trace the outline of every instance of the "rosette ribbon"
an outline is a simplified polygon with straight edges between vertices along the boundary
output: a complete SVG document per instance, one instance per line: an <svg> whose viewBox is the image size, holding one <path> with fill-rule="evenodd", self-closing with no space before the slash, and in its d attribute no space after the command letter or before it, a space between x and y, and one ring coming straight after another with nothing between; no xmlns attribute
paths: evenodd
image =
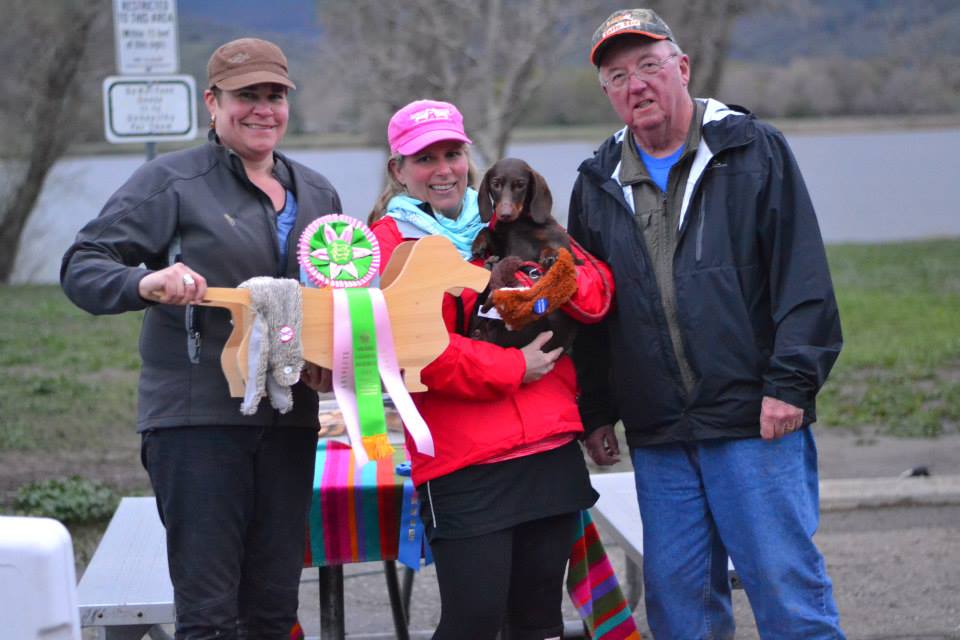
<svg viewBox="0 0 960 640"><path fill-rule="evenodd" d="M357 465L362 466L371 459L382 459L394 453L387 436L385 413L381 390L381 379L419 453L434 456L433 440L403 383L397 360L386 302L380 289L363 287L379 269L379 248L375 236L359 221L340 214L321 217L308 227L301 238L299 256L301 265L312 282L333 288L333 390L343 416Z"/></svg>
<svg viewBox="0 0 960 640"><path fill-rule="evenodd" d="M379 245L376 238L366 225L351 217L339 214L332 214L315 219L302 233L298 247L298 260L309 280L321 287L347 288L364 286L378 273L380 261Z"/></svg>

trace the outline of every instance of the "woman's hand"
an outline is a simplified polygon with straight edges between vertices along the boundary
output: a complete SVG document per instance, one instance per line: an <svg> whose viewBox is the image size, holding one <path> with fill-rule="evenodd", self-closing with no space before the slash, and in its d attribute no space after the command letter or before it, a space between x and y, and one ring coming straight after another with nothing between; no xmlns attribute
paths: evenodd
<svg viewBox="0 0 960 640"><path fill-rule="evenodd" d="M207 289L206 279L182 263L178 262L161 270L150 273L140 280L138 288L139 295L146 300L166 304L183 305L202 302Z"/></svg>
<svg viewBox="0 0 960 640"><path fill-rule="evenodd" d="M300 379L309 387L313 390L319 393L326 393L332 391L332 373L330 369L323 368L312 363L306 362L302 371Z"/></svg>
<svg viewBox="0 0 960 640"><path fill-rule="evenodd" d="M558 347L548 352L542 351L542 347L553 337L553 331L545 331L536 336L531 343L521 349L525 360L526 368L522 381L524 383L529 383L538 380L551 371L563 351L563 347Z"/></svg>

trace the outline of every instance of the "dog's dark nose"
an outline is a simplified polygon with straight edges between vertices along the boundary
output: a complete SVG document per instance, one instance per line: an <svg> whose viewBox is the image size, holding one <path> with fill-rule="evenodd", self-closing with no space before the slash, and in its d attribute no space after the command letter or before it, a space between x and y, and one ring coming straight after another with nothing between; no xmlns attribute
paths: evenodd
<svg viewBox="0 0 960 640"><path fill-rule="evenodd" d="M497 218L506 222L511 222L519 216L520 212L519 207L512 203L508 202L502 202L497 204L496 211Z"/></svg>

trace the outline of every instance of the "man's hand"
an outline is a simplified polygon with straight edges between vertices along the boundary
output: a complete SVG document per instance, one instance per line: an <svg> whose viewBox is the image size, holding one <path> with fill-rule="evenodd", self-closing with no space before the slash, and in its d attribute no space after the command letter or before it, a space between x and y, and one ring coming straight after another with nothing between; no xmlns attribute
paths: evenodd
<svg viewBox="0 0 960 640"><path fill-rule="evenodd" d="M312 363L306 362L301 373L301 380L311 389L319 393L326 393L332 390L332 373L330 369L320 367Z"/></svg>
<svg viewBox="0 0 960 640"><path fill-rule="evenodd" d="M619 462L619 446L614 429L614 425L603 425L590 433L585 440L585 445L590 456L595 463L602 466L608 466Z"/></svg>
<svg viewBox="0 0 960 640"><path fill-rule="evenodd" d="M804 413L803 409L769 396L763 396L760 419L761 433L762 438L769 440L776 439L798 429L802 426Z"/></svg>

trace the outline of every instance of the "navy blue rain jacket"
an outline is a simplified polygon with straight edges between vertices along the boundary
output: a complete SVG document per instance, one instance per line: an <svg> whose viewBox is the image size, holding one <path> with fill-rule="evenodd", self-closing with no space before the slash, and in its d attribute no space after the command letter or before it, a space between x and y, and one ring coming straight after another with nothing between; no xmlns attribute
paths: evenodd
<svg viewBox="0 0 960 640"><path fill-rule="evenodd" d="M815 421L815 398L843 346L839 316L819 226L800 171L782 133L754 117L709 99L704 119L701 138L685 190L674 268L678 313L685 351L698 380L689 396L684 389L643 235L634 219L631 190L617 180L625 129L608 139L591 158L581 164L571 200L568 229L573 237L612 268L617 286L615 310L599 325L582 327L573 354L582 391L580 399L581 416L588 431L623 419L629 446L725 437L757 437L762 396L771 396L805 409L804 424Z"/></svg>

